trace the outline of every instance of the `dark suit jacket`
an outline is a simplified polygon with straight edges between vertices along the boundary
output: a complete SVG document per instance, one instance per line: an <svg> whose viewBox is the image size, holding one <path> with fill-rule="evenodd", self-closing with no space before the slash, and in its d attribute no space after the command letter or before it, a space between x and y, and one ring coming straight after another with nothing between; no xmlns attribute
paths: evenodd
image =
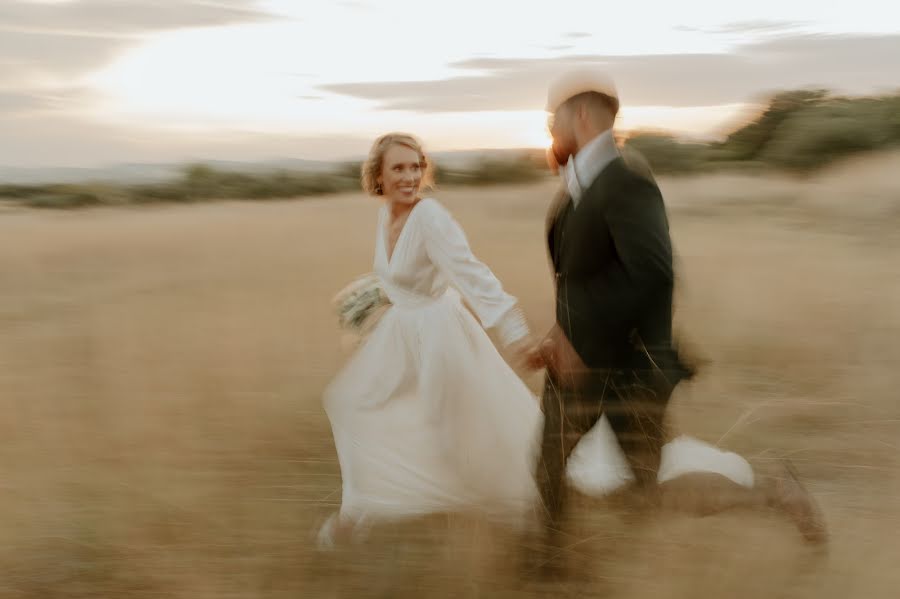
<svg viewBox="0 0 900 599"><path fill-rule="evenodd" d="M577 208L567 195L555 202L548 217L548 246L556 278L556 320L586 365L592 369L646 369L654 362L677 381L690 375L679 360L672 343L673 258L667 218L662 196L654 181L631 170L620 157L612 161L584 192Z"/></svg>

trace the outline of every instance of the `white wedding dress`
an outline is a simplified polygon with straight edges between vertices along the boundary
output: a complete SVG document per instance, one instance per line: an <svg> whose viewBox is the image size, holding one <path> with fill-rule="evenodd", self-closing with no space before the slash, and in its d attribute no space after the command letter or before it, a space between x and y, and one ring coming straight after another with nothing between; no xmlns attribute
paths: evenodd
<svg viewBox="0 0 900 599"><path fill-rule="evenodd" d="M513 297L507 294L489 269L473 256L463 231L445 208L435 199L425 198L413 208L389 258L386 245L387 209L379 211L374 268L392 305L325 392L324 403L333 431L343 482L340 516L355 522L406 517L428 513L475 509L503 519L519 520L538 502L534 473L538 457L542 420L539 402L502 358L483 328L495 328L506 343L528 332ZM586 493L605 494L631 479L631 472L607 422L603 419L582 439L569 460L569 481ZM683 436L665 446L659 476L663 481L688 471L718 472L745 486L753 485L753 471L743 458Z"/></svg>

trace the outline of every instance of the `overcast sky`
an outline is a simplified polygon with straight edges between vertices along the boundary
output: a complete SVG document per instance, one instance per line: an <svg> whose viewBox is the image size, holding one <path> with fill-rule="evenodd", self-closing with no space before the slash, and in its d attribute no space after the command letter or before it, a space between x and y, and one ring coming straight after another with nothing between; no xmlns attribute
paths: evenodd
<svg viewBox="0 0 900 599"><path fill-rule="evenodd" d="M695 137L715 136L750 113L773 91L808 86L826 87L849 95L900 91L900 10L884 0L835 3L775 0L736 3L687 0L676 2L557 0L550 2L466 0L395 0L328 2L316 0L0 0L0 166L90 166L117 162L170 161L209 158L257 160L279 157L331 159L364 153L374 136L391 129L417 133L431 150L489 147L540 146L546 144L544 97L548 80L572 65L596 65L616 78L623 105L621 128L664 128Z"/></svg>

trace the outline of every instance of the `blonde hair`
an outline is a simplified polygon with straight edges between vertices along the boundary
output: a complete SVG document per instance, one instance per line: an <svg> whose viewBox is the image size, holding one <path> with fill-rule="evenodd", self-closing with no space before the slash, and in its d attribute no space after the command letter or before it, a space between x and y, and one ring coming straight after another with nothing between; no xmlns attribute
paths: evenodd
<svg viewBox="0 0 900 599"><path fill-rule="evenodd" d="M402 145L415 151L419 156L419 164L423 171L420 188L429 189L434 186L433 177L433 171L430 161L423 150L420 142L411 135L403 133L390 133L381 136L374 142L367 159L361 167L361 184L364 191L370 195L375 196L384 195L378 180L382 173L385 153L392 145Z"/></svg>

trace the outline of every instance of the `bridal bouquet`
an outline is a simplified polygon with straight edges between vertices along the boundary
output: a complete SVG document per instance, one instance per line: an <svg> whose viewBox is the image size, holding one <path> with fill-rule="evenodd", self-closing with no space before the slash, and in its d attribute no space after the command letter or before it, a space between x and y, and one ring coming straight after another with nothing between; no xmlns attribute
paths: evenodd
<svg viewBox="0 0 900 599"><path fill-rule="evenodd" d="M361 335L371 328L371 320L374 315L391 304L381 287L379 278L373 274L368 274L354 280L339 292L333 300L338 316L340 326L344 329Z"/></svg>

